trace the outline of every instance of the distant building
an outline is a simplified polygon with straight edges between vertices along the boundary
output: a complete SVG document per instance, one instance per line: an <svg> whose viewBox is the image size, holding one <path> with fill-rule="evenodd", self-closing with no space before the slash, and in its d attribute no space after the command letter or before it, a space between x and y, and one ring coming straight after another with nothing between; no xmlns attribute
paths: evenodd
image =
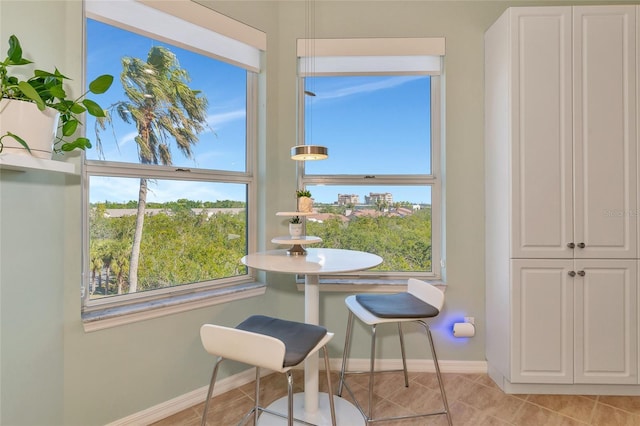
<svg viewBox="0 0 640 426"><path fill-rule="evenodd" d="M392 194L387 192L388 193L369 193L368 197L365 194L365 204L370 205L375 205L380 202L386 203L389 205L393 203L393 198Z"/></svg>
<svg viewBox="0 0 640 426"><path fill-rule="evenodd" d="M338 194L338 205L354 205L359 204L359 195L355 194Z"/></svg>

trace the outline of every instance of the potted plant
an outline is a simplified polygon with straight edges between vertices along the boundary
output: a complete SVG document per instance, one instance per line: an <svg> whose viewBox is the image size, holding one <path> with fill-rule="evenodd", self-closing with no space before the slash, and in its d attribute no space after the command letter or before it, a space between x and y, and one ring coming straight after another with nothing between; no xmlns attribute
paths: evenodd
<svg viewBox="0 0 640 426"><path fill-rule="evenodd" d="M306 190L296 190L297 202L297 208L299 212L312 212L313 206L313 201L310 191Z"/></svg>
<svg viewBox="0 0 640 426"><path fill-rule="evenodd" d="M303 232L303 225L301 220L299 216L293 216L289 221L289 230L290 236L295 238L301 236Z"/></svg>
<svg viewBox="0 0 640 426"><path fill-rule="evenodd" d="M52 72L35 69L30 77L10 74L10 68L25 66L34 62L22 56L22 48L18 39L14 34L9 37L9 47L6 58L0 64L0 138L0 152L4 150L17 153L26 152L42 158L50 157L52 151L61 152L90 148L91 144L88 138L73 136L81 123L80 116L84 111L96 117L104 117L106 112L94 101L86 98L87 93L102 94L109 89L113 81L113 75L101 75L89 84L89 90L78 97L69 98L63 86L67 79L57 68ZM37 135L29 130L41 129L45 135ZM40 148L39 143L45 144Z"/></svg>

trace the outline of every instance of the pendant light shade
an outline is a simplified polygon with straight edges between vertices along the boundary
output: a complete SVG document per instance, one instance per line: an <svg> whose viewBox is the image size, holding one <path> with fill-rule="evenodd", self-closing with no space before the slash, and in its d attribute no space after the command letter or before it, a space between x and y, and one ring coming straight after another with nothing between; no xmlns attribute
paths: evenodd
<svg viewBox="0 0 640 426"><path fill-rule="evenodd" d="M299 161L322 160L328 158L328 151L327 147L322 146L318 145L298 145L291 148L291 159Z"/></svg>

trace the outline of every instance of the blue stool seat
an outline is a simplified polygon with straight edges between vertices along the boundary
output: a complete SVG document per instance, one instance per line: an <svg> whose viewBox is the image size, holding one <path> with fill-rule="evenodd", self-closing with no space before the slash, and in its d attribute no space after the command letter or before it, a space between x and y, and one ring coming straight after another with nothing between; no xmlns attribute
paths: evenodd
<svg viewBox="0 0 640 426"><path fill-rule="evenodd" d="M296 322L258 315L255 315L248 318L238 325L236 329L242 330L273 337L283 342L285 346L285 351L283 367L291 367L300 364L324 337L327 333L326 328L320 326L309 324Z"/></svg>
<svg viewBox="0 0 640 426"><path fill-rule="evenodd" d="M428 303L409 293L398 293L396 294L360 294L356 295L356 301L363 307L376 316L382 318L394 318L411 319L430 318L439 315L439 310Z"/></svg>

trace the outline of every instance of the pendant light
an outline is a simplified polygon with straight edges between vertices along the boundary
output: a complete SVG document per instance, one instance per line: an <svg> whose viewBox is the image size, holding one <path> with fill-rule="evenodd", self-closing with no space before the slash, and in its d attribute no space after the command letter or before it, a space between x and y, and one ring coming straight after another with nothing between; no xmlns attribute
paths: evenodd
<svg viewBox="0 0 640 426"><path fill-rule="evenodd" d="M322 146L318 145L298 145L291 148L291 159L299 161L322 160L328 158L328 151L327 147Z"/></svg>
<svg viewBox="0 0 640 426"><path fill-rule="evenodd" d="M315 35L315 0L307 0L305 7L305 31L307 47L305 54L308 56L309 60L305 60L305 78L309 77L313 77L315 62L313 47ZM314 145L311 143L309 144L297 145L291 148L291 160L304 161L323 160L328 158L328 148L320 145ZM305 108L305 114L308 114L310 126L312 121L312 113L311 100L309 100L309 108ZM305 89L304 92L306 104L306 96L315 97L314 91ZM310 130L309 135L312 135Z"/></svg>

